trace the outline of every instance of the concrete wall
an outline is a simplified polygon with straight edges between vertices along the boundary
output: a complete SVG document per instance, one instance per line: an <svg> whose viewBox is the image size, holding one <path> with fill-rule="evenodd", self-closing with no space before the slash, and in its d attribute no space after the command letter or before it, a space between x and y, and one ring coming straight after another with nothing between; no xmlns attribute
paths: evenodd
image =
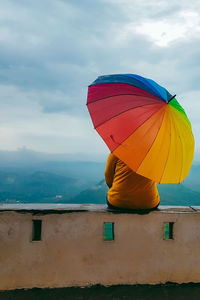
<svg viewBox="0 0 200 300"><path fill-rule="evenodd" d="M185 283L190 282L200 282L200 213L199 208L162 208L158 211L143 215L109 211L103 206L67 206L63 207L33 208L25 206L15 207L0 207L0 289L10 289L40 287L56 287L79 286L98 284L106 285L123 284L153 284L169 282ZM32 219L42 219L42 241L32 241ZM104 241L103 236L104 222L115 222L115 241ZM174 222L174 240L164 240L164 222Z"/></svg>

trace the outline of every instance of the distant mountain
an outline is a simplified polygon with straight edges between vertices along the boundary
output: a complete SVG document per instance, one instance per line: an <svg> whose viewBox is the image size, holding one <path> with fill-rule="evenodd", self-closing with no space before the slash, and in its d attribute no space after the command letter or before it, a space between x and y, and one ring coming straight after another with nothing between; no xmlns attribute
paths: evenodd
<svg viewBox="0 0 200 300"><path fill-rule="evenodd" d="M43 162L38 162L33 164L33 162L24 166L20 165L12 164L0 166L0 202L42 202L51 203L61 199L66 199L68 200L82 191L94 185L100 181L104 172L105 164L97 162L70 162L66 161L62 162L56 161L47 161Z"/></svg>
<svg viewBox="0 0 200 300"><path fill-rule="evenodd" d="M64 197L69 198L80 192L85 186L77 179L70 178L55 174L39 171L30 174L13 172L4 172L0 171L0 202L12 203L13 202L20 202L24 203L33 202L54 202Z"/></svg>
<svg viewBox="0 0 200 300"><path fill-rule="evenodd" d="M0 202L7 202L46 203L105 203L107 189L104 179L103 181L106 162L78 161L72 161L62 160L65 156L47 155L24 149L15 152L0 151ZM161 196L161 204L172 205L200 205L200 164L194 164L187 178L182 184L172 185L158 185L159 192Z"/></svg>

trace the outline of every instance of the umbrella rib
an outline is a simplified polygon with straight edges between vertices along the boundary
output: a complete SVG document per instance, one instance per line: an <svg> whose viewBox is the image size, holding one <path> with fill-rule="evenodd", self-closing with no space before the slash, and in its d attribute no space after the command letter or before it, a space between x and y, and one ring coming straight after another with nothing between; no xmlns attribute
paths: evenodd
<svg viewBox="0 0 200 300"><path fill-rule="evenodd" d="M166 102L164 100L156 96L153 96L159 99L152 98L154 97L149 96L134 94L117 94L115 95L108 96L101 98L100 98L88 103L86 103L86 106L88 106L99 101L104 100L108 98L112 98L118 96L133 96L133 95L135 96L148 98L159 101L160 103L160 100L164 102L165 104Z"/></svg>
<svg viewBox="0 0 200 300"><path fill-rule="evenodd" d="M137 172L141 165L144 160L150 151L157 137L159 132L162 125L163 120L164 116L164 111L163 114L161 124L158 130L157 134L154 139L150 147L149 148L149 149L146 154L144 158L139 165L135 172L137 173Z"/></svg>
<svg viewBox="0 0 200 300"><path fill-rule="evenodd" d="M171 146L171 142L172 138L171 139L172 126L172 122L170 114L169 113L170 123L170 145L168 151L167 159L166 159L164 167L163 172L160 178L159 182L160 184L163 177L167 163L168 163L170 150Z"/></svg>
<svg viewBox="0 0 200 300"><path fill-rule="evenodd" d="M105 121L104 121L96 126L94 126L94 129L96 129L105 123L115 118L116 117L117 117L122 114L133 109L134 109L145 106L154 105L160 105L157 103L152 103L148 104L140 105L139 106L132 108L130 108L124 111L119 113ZM149 118L144 121L144 122L149 119Z"/></svg>

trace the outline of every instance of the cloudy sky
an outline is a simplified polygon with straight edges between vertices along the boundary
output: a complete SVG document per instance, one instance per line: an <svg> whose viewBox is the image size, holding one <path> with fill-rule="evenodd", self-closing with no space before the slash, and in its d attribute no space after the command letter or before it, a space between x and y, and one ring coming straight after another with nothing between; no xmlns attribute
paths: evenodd
<svg viewBox="0 0 200 300"><path fill-rule="evenodd" d="M196 149L195 160L199 160L200 98L200 6L198 0L189 1L183 0L166 1L158 0L61 0L0 0L0 135L1 141L0 150L14 150L24 147L37 151L53 153L76 153L81 156L97 159L104 159L108 152L107 148L93 128L86 106L87 87L98 75L117 73L135 73L153 79L168 89L171 94L177 94L177 99L184 107L188 116L191 121L196 142Z"/></svg>

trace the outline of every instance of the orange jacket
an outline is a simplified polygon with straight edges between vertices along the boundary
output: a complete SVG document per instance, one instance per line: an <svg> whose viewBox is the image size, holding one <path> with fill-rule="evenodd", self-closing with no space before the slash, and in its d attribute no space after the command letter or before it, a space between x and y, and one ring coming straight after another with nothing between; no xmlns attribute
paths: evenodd
<svg viewBox="0 0 200 300"><path fill-rule="evenodd" d="M107 195L109 203L114 206L121 208L138 209L149 209L159 205L160 199L157 188L156 183L153 181L135 173L129 168L120 160L111 153L108 158L106 167L105 172L105 176L106 182L109 188L110 188Z"/></svg>

